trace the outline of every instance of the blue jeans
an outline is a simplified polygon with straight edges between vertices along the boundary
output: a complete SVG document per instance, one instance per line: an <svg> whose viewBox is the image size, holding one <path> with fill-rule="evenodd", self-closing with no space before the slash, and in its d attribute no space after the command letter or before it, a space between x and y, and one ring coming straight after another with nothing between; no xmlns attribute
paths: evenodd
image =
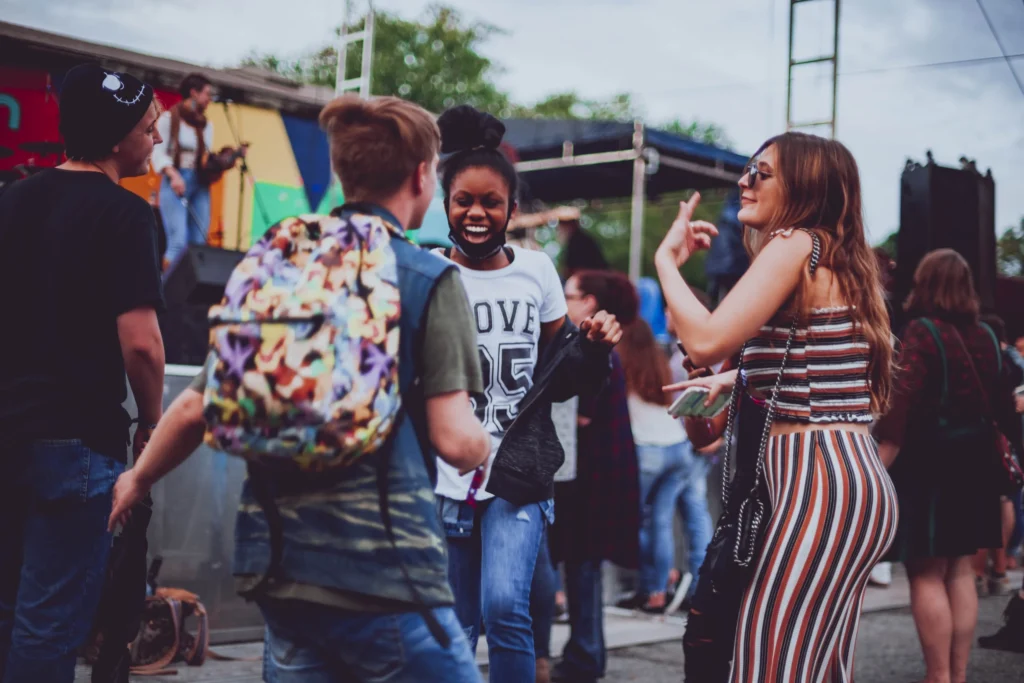
<svg viewBox="0 0 1024 683"><path fill-rule="evenodd" d="M465 631L471 651L475 652L482 617L486 631L489 661L489 678L492 683L518 683L535 679L535 656L530 607L531 585L543 531L551 516L554 504L550 501L518 506L499 498L478 502L476 511L465 503L439 497L439 505L448 538L449 560L449 578L455 595L456 611Z"/></svg>
<svg viewBox="0 0 1024 683"><path fill-rule="evenodd" d="M705 560L707 548L713 537L713 523L708 505L707 478L711 463L711 458L695 452L688 441L683 454L683 485L676 499L677 508L682 517L684 526L688 539L688 570L693 578L689 592L691 596L695 589L700 568Z"/></svg>
<svg viewBox="0 0 1024 683"><path fill-rule="evenodd" d="M183 169L178 171L185 182L186 190L183 197L178 197L171 187L170 182L165 176L161 182L160 193L160 209L167 239L166 259L172 264L186 249L189 244L206 244L210 214L210 199L209 188L199 184L196 173L193 169ZM189 203L188 208L182 203L183 199Z"/></svg>
<svg viewBox="0 0 1024 683"><path fill-rule="evenodd" d="M555 598L559 583L558 573L552 563L548 542L547 528L545 529L540 545L531 587L530 602L530 610L533 626L535 658L540 659L550 657L550 641L554 618Z"/></svg>
<svg viewBox="0 0 1024 683"><path fill-rule="evenodd" d="M606 651L603 628L603 585L600 560L589 560L582 562L565 562L565 575L570 627L570 638L564 649L560 668L573 680L593 680L604 676L606 664Z"/></svg>
<svg viewBox="0 0 1024 683"><path fill-rule="evenodd" d="M312 603L267 599L258 602L266 624L263 677L267 683L408 683L442 681L457 683L480 683L481 676L456 616L452 608L435 608L433 612L441 626L452 639L446 650L435 640L422 616L418 613L370 614L351 613Z"/></svg>
<svg viewBox="0 0 1024 683"><path fill-rule="evenodd" d="M100 597L112 539L107 530L113 484L125 465L91 450L77 440L41 441L0 452L0 543L0 678L6 683L72 683L77 649L90 631Z"/></svg>
<svg viewBox="0 0 1024 683"><path fill-rule="evenodd" d="M694 453L689 441L666 446L637 445L642 509L642 522L639 536L641 553L640 592L648 594L665 591L675 556L673 526L675 509L677 504L682 515L689 540L689 570L693 577L697 576L712 535L712 523L706 496L706 480L709 463L707 458Z"/></svg>

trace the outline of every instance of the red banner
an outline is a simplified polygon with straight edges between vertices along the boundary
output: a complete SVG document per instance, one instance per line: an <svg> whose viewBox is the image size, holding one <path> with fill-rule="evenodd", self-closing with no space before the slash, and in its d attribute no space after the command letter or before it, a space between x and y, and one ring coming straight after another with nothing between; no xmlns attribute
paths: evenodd
<svg viewBox="0 0 1024 683"><path fill-rule="evenodd" d="M0 67L0 171L11 171L18 165L50 167L62 162L63 145L58 131L59 117L58 99L50 74L46 71Z"/></svg>

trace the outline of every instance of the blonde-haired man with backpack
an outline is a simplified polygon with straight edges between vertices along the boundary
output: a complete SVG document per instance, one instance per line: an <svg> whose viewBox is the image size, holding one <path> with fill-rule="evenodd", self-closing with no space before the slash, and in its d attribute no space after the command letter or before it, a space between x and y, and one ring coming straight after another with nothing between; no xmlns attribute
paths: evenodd
<svg viewBox="0 0 1024 683"><path fill-rule="evenodd" d="M400 232L418 227L434 194L440 135L432 117L420 107L396 98L359 99L348 95L328 104L319 118L331 141L332 161L348 201L320 224L388 227L400 301L398 379L402 410L382 448L334 472L279 475L245 483L236 526L235 572L240 592L257 600L268 626L265 680L281 682L374 681L480 681L475 661L453 609L444 538L434 501L434 454L461 470L469 472L487 459L491 441L471 409L468 393L482 390L473 320L457 270L443 259L415 247ZM137 465L117 481L111 524L115 524L155 483L196 449L211 423L221 445L232 445L219 412L234 390L217 368L235 360L215 351L205 371L169 408ZM310 235L310 218L288 223ZM226 306L233 295L230 282Z"/></svg>

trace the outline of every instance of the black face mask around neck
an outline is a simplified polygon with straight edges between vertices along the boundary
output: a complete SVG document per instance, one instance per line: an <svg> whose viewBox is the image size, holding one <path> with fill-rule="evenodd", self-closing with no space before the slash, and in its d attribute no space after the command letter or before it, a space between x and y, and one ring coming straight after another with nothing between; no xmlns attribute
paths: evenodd
<svg viewBox="0 0 1024 683"><path fill-rule="evenodd" d="M497 254L506 244L507 227L499 232L489 237L485 243L469 243L463 235L454 229L450 229L449 238L454 244L458 251L471 261L483 261Z"/></svg>

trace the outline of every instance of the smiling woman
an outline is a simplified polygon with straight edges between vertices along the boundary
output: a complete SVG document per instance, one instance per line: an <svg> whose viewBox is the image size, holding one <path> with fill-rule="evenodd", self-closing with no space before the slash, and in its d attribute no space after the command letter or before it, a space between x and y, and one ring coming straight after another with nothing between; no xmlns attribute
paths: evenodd
<svg viewBox="0 0 1024 683"><path fill-rule="evenodd" d="M566 320L567 307L555 266L546 254L505 245L507 226L516 208L517 175L511 164L498 148L505 130L503 123L466 105L446 111L439 119L444 159L441 183L454 248L441 252L458 264L474 316L484 390L472 396L475 413L492 437L492 450L487 465L464 475L440 461L436 491L448 538L449 572L459 618L474 649L482 620L486 627L491 664L489 676L493 683L534 680L536 661L529 608L532 577L545 530L552 517L553 478L564 458L551 418L551 402L595 393L609 373L609 351L622 334L614 317L595 309L576 328Z"/></svg>

